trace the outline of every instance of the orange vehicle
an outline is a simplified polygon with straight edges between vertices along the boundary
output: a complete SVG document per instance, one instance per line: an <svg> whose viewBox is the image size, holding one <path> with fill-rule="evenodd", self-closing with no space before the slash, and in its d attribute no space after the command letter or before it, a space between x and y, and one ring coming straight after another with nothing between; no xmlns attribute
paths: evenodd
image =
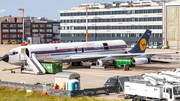
<svg viewBox="0 0 180 101"><path fill-rule="evenodd" d="M22 41L21 46L26 46L27 44L27 42L23 42Z"/></svg>

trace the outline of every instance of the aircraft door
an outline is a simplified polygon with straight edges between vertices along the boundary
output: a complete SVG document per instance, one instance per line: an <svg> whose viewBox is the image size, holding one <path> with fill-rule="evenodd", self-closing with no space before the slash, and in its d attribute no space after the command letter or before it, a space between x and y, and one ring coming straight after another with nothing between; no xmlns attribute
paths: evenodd
<svg viewBox="0 0 180 101"><path fill-rule="evenodd" d="M27 55L29 58L29 50L26 48L21 48L20 60L26 60L25 56Z"/></svg>
<svg viewBox="0 0 180 101"><path fill-rule="evenodd" d="M109 47L107 43L103 43L104 50L109 50Z"/></svg>
<svg viewBox="0 0 180 101"><path fill-rule="evenodd" d="M25 60L26 51L25 53L26 48L21 48L21 53L19 57L20 57L20 60Z"/></svg>

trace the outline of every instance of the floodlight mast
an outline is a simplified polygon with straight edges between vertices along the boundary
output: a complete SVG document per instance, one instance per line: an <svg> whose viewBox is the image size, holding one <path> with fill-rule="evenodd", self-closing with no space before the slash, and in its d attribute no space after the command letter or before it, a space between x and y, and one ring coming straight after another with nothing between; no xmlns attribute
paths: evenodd
<svg viewBox="0 0 180 101"><path fill-rule="evenodd" d="M23 40L25 38L24 31L24 8L20 8L17 10L22 11L23 15Z"/></svg>
<svg viewBox="0 0 180 101"><path fill-rule="evenodd" d="M88 41L88 5L86 5L86 41Z"/></svg>

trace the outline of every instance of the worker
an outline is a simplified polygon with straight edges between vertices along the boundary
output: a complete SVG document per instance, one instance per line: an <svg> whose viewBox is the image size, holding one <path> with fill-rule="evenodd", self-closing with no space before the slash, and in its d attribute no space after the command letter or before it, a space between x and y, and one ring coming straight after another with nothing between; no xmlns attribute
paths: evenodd
<svg viewBox="0 0 180 101"><path fill-rule="evenodd" d="M55 89L59 89L59 84L58 86L56 82L54 88Z"/></svg>
<svg viewBox="0 0 180 101"><path fill-rule="evenodd" d="M125 63L124 65L124 71L128 70L127 69L127 67Z"/></svg>

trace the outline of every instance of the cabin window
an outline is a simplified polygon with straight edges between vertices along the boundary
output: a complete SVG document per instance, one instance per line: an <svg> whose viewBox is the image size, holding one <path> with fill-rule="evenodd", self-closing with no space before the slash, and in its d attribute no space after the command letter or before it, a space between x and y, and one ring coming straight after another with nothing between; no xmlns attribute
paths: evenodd
<svg viewBox="0 0 180 101"><path fill-rule="evenodd" d="M75 53L77 53L77 47L75 50Z"/></svg>
<svg viewBox="0 0 180 101"><path fill-rule="evenodd" d="M84 52L84 48L82 48L82 52Z"/></svg>

